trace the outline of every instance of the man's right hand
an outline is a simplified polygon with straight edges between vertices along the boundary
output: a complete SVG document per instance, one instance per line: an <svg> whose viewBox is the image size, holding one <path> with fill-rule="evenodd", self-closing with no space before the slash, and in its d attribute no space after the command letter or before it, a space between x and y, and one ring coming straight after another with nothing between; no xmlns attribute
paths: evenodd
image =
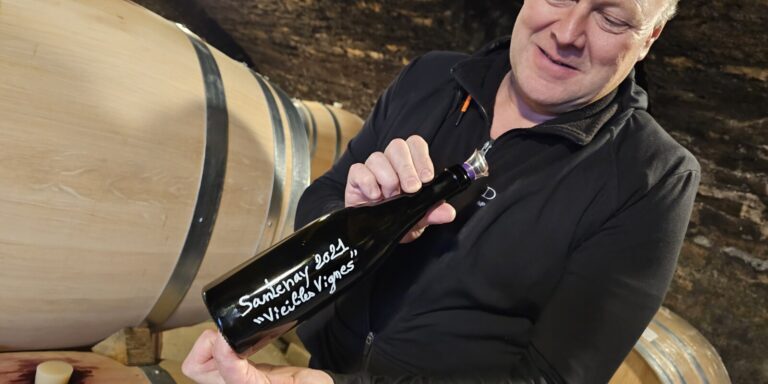
<svg viewBox="0 0 768 384"><path fill-rule="evenodd" d="M419 136L413 135L406 140L398 139L391 141L383 152L373 152L364 163L357 163L352 165L349 170L345 192L345 206L351 206L378 201L397 195L403 192L410 193L417 192L423 184L432 180L434 176L434 168L429 153L428 145L424 139ZM422 234L428 225L448 223L456 217L455 209L449 204L442 202L431 209L402 239L400 243L406 243L414 240Z"/></svg>

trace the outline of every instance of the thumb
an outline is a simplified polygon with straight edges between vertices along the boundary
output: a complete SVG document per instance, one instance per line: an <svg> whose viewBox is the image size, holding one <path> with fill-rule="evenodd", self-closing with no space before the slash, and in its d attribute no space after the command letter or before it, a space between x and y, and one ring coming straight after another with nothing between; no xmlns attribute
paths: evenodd
<svg viewBox="0 0 768 384"><path fill-rule="evenodd" d="M213 356L218 368L219 372L226 383L249 383L248 377L250 373L251 366L247 359L240 358L231 348L219 332L213 348Z"/></svg>
<svg viewBox="0 0 768 384"><path fill-rule="evenodd" d="M455 208L446 202L441 203L433 208L426 214L424 218L423 223L427 225L438 224L443 224L448 223L454 220L456 216Z"/></svg>
<svg viewBox="0 0 768 384"><path fill-rule="evenodd" d="M421 235L429 225L436 224L444 224L453 221L456 215L455 209L449 203L442 202L429 210L425 216L401 239L401 243L409 243L421 236Z"/></svg>

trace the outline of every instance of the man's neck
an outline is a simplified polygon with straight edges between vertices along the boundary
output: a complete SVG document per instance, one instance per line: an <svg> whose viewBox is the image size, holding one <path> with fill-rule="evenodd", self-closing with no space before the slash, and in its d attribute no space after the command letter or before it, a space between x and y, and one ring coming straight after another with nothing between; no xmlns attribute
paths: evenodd
<svg viewBox="0 0 768 384"><path fill-rule="evenodd" d="M529 128L551 119L556 116L541 114L534 111L521 98L516 96L511 79L511 72L508 72L504 77L497 91L495 99L493 119L491 129L491 138L495 139L511 129Z"/></svg>

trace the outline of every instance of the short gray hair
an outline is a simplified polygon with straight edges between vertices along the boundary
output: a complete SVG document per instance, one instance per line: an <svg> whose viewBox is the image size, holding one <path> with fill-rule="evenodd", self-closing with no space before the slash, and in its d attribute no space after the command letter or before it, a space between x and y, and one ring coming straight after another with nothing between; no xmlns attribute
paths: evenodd
<svg viewBox="0 0 768 384"><path fill-rule="evenodd" d="M660 25L665 23L672 19L677 13L679 0L667 0L667 3L665 7L662 11L658 20L657 25Z"/></svg>

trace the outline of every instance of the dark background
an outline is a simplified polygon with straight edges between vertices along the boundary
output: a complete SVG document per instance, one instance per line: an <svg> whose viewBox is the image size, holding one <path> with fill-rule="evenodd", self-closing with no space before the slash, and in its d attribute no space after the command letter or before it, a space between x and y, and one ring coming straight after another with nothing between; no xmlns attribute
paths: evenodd
<svg viewBox="0 0 768 384"><path fill-rule="evenodd" d="M665 305L697 327L719 351L734 383L768 383L768 215L768 45L768 0L682 0L679 15L669 24L647 59L636 68L650 95L652 113L669 132L696 155L703 167L702 183L677 272ZM510 33L521 1L373 0L361 1L317 0L258 1L254 0L139 0L140 4L174 21L181 22L230 57L250 65L297 98L343 103L345 108L365 117L376 98L406 62L431 49L472 51L493 39Z"/></svg>

